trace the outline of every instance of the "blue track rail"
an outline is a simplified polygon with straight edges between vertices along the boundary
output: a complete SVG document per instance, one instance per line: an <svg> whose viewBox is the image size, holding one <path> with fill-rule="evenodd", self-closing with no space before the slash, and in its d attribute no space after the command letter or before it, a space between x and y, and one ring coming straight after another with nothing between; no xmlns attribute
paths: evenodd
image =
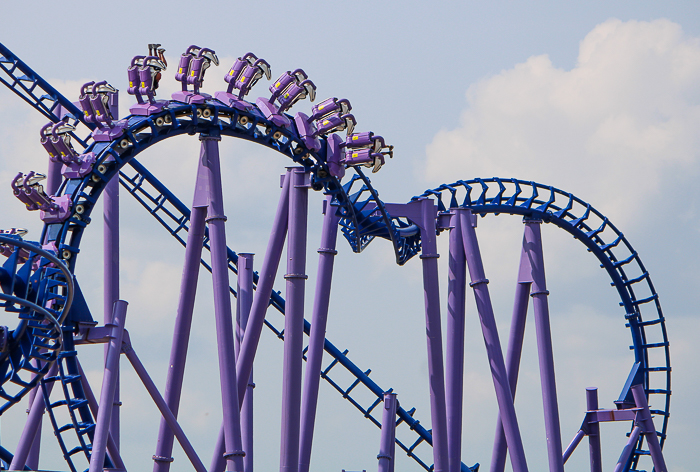
<svg viewBox="0 0 700 472"><path fill-rule="evenodd" d="M170 107L160 114L147 117L129 117L129 127L125 134L129 144L123 147L121 139L111 143L96 143L73 136L86 152L95 152L99 156L93 173L85 178L64 181L58 195L69 193L73 198L73 215L64 224L45 225L42 240L57 242L58 251L72 271L75 267L82 233L90 221L90 212L108 181L128 162L138 169L140 164L130 160L141 151L166 138L183 134L229 135L259 143L284 154L313 172L315 187L333 195L333 203L340 215L343 234L356 252L360 252L377 236L393 241L398 240L394 222L389 219L376 192L359 169L356 176L343 186L331 176L325 164L325 141L320 154L309 151L295 134L286 129L281 130L267 120L257 108L247 113L223 106L215 100L201 107L172 102ZM78 109L2 45L0 67L12 79L1 82L54 123L67 115L74 123L81 122L91 130L95 124L84 122ZM53 425L65 458L72 471L76 469L72 459L80 451L88 460L91 446L92 419L85 407L84 393L74 391L80 377L77 372L65 374L64 362L74 356L75 351L71 350L61 357L61 374L45 382L60 380L66 399L50 404L48 409L51 420L55 420L54 409L68 405L72 423ZM363 371L349 360L346 354L326 340L325 349L334 358L324 370L323 377L374 424L379 426L379 422L372 414L372 410L378 405L384 391L369 376L369 370ZM404 424L418 436L411 444L397 443L426 470L430 470L429 461L420 459L417 449L420 444L432 444L432 435L413 417L415 409L407 411L400 407L398 424ZM347 387L341 387L328 373L337 366L343 366L356 379ZM378 399L364 407L350 394L358 385L364 386ZM78 436L78 445L72 448L66 447L63 433L74 430ZM271 303L280 313L284 312L284 299L277 293L273 293ZM165 199L160 197L152 214L167 227L166 220L157 217L158 210L164 210ZM184 213L176 217L176 228L184 229L188 218ZM236 271L237 254L229 250L229 269ZM283 340L283 333L266 320L267 326ZM397 252L397 262L403 264L409 258ZM283 140L272 139L277 131L283 131ZM169 202L179 201L165 188ZM211 118L202 118L204 109L211 111ZM246 116L247 125L241 125L240 116ZM171 231L173 235L184 244L177 231ZM161 120L170 122L165 126L157 126ZM306 321L304 330L308 333L311 326ZM77 205L81 205L81 213L74 212ZM463 471L472 470L463 464Z"/></svg>
<svg viewBox="0 0 700 472"><path fill-rule="evenodd" d="M326 164L325 139L319 153L306 149L295 128L280 128L265 118L257 107L245 112L225 106L213 99L199 106L172 102L162 112L146 117L129 116L125 135L110 143L98 143L72 136L77 144L98 155L94 170L84 178L64 181L57 195L71 195L73 204L71 217L63 223L45 225L41 241L56 243L62 268L75 269L83 233L90 222L90 214L107 183L115 177L183 246L186 240L181 236L188 230L189 210L135 159L140 152L167 138L180 135L230 136L252 141L281 153L312 172L312 187L333 196L332 202L341 217L341 230L355 252L361 252L376 236L391 241L398 264L403 264L421 251L420 235L411 229L412 222L388 214L378 194L362 171L354 167L355 175L344 185L330 175ZM638 254L612 223L590 205L568 193L555 188L521 180L492 178L460 181L429 190L414 198L436 197L440 211L466 206L477 214L514 214L555 224L582 242L599 260L618 292L631 335L635 361L640 365L646 393L662 401L663 407L652 411L664 420L659 434L662 446L665 442L670 403L670 358L664 318L656 291ZM95 129L93 124L85 123L79 110L0 43L0 68L8 78L0 77L2 83L54 123L63 118ZM56 407L68 405L71 409L71 424L54 426L67 462L74 471L71 457L81 452L89 458L91 432L94 424L85 405L84 393L77 387L80 376L71 365L74 351L71 347L61 358L60 375L43 383L60 381L66 400L49 405L50 416ZM322 377L375 424L380 424L371 414L385 392L364 371L351 362L347 356L326 339L325 349L333 359L323 370ZM44 345L55 346L61 332L53 337L30 331L38 327L20 310L20 326L13 332L17 340L2 365L18 353L25 356L26 371L35 374L30 367L37 358L22 353L37 339L45 339ZM412 445L396 442L427 471L432 468L414 452L419 445L432 443L431 435L413 416L414 410L399 409L399 424L404 424L418 436ZM73 295L72 278L62 280L45 262L36 281L46 287L59 306ZM349 386L342 386L329 376L336 365L344 368L355 378ZM364 406L351 395L361 385L377 398ZM78 434L79 445L70 449L64 446L61 434L72 429ZM284 299L274 292L270 302L280 313L284 313ZM237 254L229 249L229 269L236 273ZM658 365L650 363L652 350L661 352L663 361ZM637 447L630 467L636 467L639 456L648 452ZM27 293L6 303L31 303ZM284 333L266 320L266 324L281 340ZM5 397L8 407L22 397ZM10 272L18 281L21 270L15 267ZM62 320L66 313L55 313L54 319ZM21 385L27 392L36 382ZM663 342L648 342L647 339L658 339L659 332ZM127 165L137 172L127 176ZM462 471L477 469L470 469L462 463Z"/></svg>
<svg viewBox="0 0 700 472"><path fill-rule="evenodd" d="M82 112L71 102L67 99L1 43L0 44L0 69L5 73L6 77L0 76L0 82L51 121L56 122L65 117L75 125L80 121L92 130L95 124L89 124L82 121ZM72 137L84 148L87 146L86 141L71 133Z"/></svg>
<svg viewBox="0 0 700 472"><path fill-rule="evenodd" d="M670 414L671 382L670 347L665 324L665 320L658 296L648 272L637 252L610 220L588 203L563 190L533 182L514 179L491 178L459 181L428 190L412 199L432 197L437 199L439 211L444 212L451 208L464 207L481 216L504 214L520 215L555 225L571 234L594 254L611 280L611 284L618 292L626 326L630 331L635 362L640 364L643 383L651 405L662 405L651 412L662 420L658 434L662 447L665 442ZM632 459L632 468L636 467L640 457L649 453L641 449L641 438ZM652 351L660 352L661 356L651 355ZM650 360L660 358L661 362L654 363ZM662 340L649 343L648 339Z"/></svg>
<svg viewBox="0 0 700 472"><path fill-rule="evenodd" d="M61 330L61 324L69 312L74 296L73 276L59 259L35 243L24 241L13 235L0 234L0 245L12 251L0 270L0 306L7 312L16 313L20 322L14 330L0 326L0 398L3 402L0 406L0 415L21 400L48 372L57 359L64 342Z"/></svg>

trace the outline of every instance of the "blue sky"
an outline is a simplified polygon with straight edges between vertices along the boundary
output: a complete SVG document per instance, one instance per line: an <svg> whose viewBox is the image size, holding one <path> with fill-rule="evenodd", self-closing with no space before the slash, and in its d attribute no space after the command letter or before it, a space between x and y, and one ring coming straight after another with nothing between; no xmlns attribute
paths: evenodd
<svg viewBox="0 0 700 472"><path fill-rule="evenodd" d="M236 57L250 51L270 62L273 78L301 66L318 87L319 100L332 96L349 98L360 131L373 130L395 146L395 156L372 180L384 202L404 202L428 188L460 179L497 176L530 179L571 191L610 217L637 249L650 272L667 317L673 368L673 394L666 459L672 471L693 470L692 430L700 417L693 399L700 384L695 339L698 332L698 202L700 86L700 11L693 2L376 2L156 3L126 1L110 7L84 2L5 7L0 41L72 100L85 80L105 79L125 91L127 63L151 42L162 42L171 65L190 43L215 49L222 65L207 72L204 91L221 90L223 75ZM395 267L389 245L379 240L357 256L340 240L327 338L343 348L383 386L395 388L403 405L416 406L422 425L430 424L419 260ZM622 312L604 274L583 247L546 225L544 237L564 444L574 435L584 414L584 387L599 386L602 407L612 407L629 369L628 337ZM134 202L123 202L122 297L130 302L127 325L136 349L160 386L164 382L183 253ZM255 252L259 268L278 195L277 178L287 163L284 158L245 143L222 142L229 245L238 252ZM218 427L219 404L209 284L202 279L184 400L188 406L180 418L207 464ZM324 384L312 471L374 469L380 434ZM496 405L472 300L468 307L464 461L488 466ZM506 338L522 228L518 217L485 218L478 228L502 337ZM6 182L19 171L46 169L46 156L36 137L44 119L5 89L0 89L0 180ZM256 469L278 467L281 343L265 332L256 366ZM124 362L124 457L132 468L150 468L158 422L156 410ZM526 453L532 470L543 470L545 461L534 333L528 330L516 410L527 428ZM190 202L198 140L179 138L149 151L141 160L185 202ZM77 274L95 312L101 305L101 227L97 217L86 237ZM2 227L22 226L39 235L39 215L27 213L11 194L0 193ZM18 406L2 418L2 443L11 450L17 442L25 408ZM612 467L624 442L624 427L604 427L606 468ZM318 247L321 195L310 196L309 255ZM61 469L51 432L46 430L42 467ZM99 358L87 346L84 358L95 386L100 384ZM587 454L584 447L573 456L566 470L587 471ZM171 66L159 89L162 96L176 89ZM311 301L316 261L308 261L307 300ZM396 460L401 469L418 470L404 455ZM303 101L292 110L308 112L312 105ZM262 81L250 97L267 94ZM123 115L132 97L121 95ZM446 289L446 268L442 262L441 288ZM440 252L446 255L446 241L440 241Z"/></svg>

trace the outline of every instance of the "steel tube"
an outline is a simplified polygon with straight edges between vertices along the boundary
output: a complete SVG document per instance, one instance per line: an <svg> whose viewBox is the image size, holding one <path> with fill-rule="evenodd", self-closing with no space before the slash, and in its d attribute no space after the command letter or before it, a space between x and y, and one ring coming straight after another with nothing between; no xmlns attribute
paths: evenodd
<svg viewBox="0 0 700 472"><path fill-rule="evenodd" d="M38 431L40 423L46 407L44 395L35 395L33 403L31 404L29 414L23 430L14 456L10 466L10 470L23 470L26 464L29 453ZM51 377L55 376L58 370L58 361L56 361L45 377ZM47 394L50 395L54 382L46 384Z"/></svg>
<svg viewBox="0 0 700 472"><path fill-rule="evenodd" d="M76 358L78 368L81 378L80 380L92 415L96 418L99 411L99 407L98 403L80 363ZM107 451L116 469L127 470L120 455L110 431L107 440Z"/></svg>
<svg viewBox="0 0 700 472"><path fill-rule="evenodd" d="M421 257L422 265L428 353L428 362L433 443L434 472L448 472L448 453L444 374L441 327L438 273L436 231L436 209L433 201L429 199L422 199L421 204L421 215L422 219L421 232L422 252Z"/></svg>
<svg viewBox="0 0 700 472"><path fill-rule="evenodd" d="M531 278L528 277L530 267L527 255L524 248L522 249L515 294L514 306L512 315L506 359L506 368L508 376L508 381L513 399L515 399L527 314L531 283ZM505 468L507 451L507 444L499 412L498 416L490 472L503 472Z"/></svg>
<svg viewBox="0 0 700 472"><path fill-rule="evenodd" d="M594 421L590 421L588 425L589 451L590 464L591 472L602 472L602 454L600 432L600 426L597 420L594 417ZM591 411L598 410L599 406L598 401L597 388L586 388L587 411Z"/></svg>
<svg viewBox="0 0 700 472"><path fill-rule="evenodd" d="M193 314L205 228L206 207L198 206L193 206L190 216L190 226L188 232L184 263L180 288L180 295L178 304L172 343L169 366L164 395L166 403L176 417L178 415ZM174 438L172 430L168 426L164 419L161 419L153 467L153 472L168 472L170 468ZM198 181L201 173L201 165L198 171Z"/></svg>
<svg viewBox="0 0 700 472"><path fill-rule="evenodd" d="M249 318L241 345L240 352L236 365L236 371L238 375L238 386L239 402L243 401L252 369L254 359L271 295L274 281L280 261L288 226L289 200L289 189L291 180L290 171L283 177L282 188L274 221L263 262ZM223 436L223 427L219 434L211 464L211 472L217 472L222 469L216 467L224 451L222 436Z"/></svg>
<svg viewBox="0 0 700 472"><path fill-rule="evenodd" d="M198 472L206 472L205 467L197 455L182 429L152 380L140 360L131 346L125 346L124 353L150 395L162 415L174 433L177 439L194 468Z"/></svg>
<svg viewBox="0 0 700 472"><path fill-rule="evenodd" d="M459 472L461 468L461 445L462 441L464 352L466 275L466 263L462 239L461 220L459 214L463 209L453 209L450 220L449 247L448 298L448 308L446 342L446 408L448 443L449 472Z"/></svg>
<svg viewBox="0 0 700 472"><path fill-rule="evenodd" d="M254 255L247 253L240 253L238 260L237 307L237 316L235 344L236 352L237 357L240 351L240 344L246 328L252 304L253 296L253 267ZM243 449L246 453L244 460L244 468L246 472L253 472L253 390L254 386L253 379L253 373L251 370L245 397L241 409L241 419L242 441Z"/></svg>
<svg viewBox="0 0 700 472"><path fill-rule="evenodd" d="M62 181L62 177L61 172L63 164L60 162L55 162L49 159L46 186L45 190L47 194L52 196L56 194L56 193L60 187Z"/></svg>
<svg viewBox="0 0 700 472"><path fill-rule="evenodd" d="M224 427L222 422L214 449L214 453L211 461L210 466L209 472L223 472L225 468L226 462L224 458L225 445L224 438Z"/></svg>
<svg viewBox="0 0 700 472"><path fill-rule="evenodd" d="M614 472L622 472L625 468L630 459L630 458L636 447L636 444L642 431L642 429L639 425L635 425L632 431L625 447L624 447L620 457L615 467Z"/></svg>
<svg viewBox="0 0 700 472"><path fill-rule="evenodd" d="M383 409L381 430L380 449L377 458L379 462L378 467L378 472L394 472L395 457L394 453L396 421L397 397L396 393L385 393L383 400L384 407Z"/></svg>
<svg viewBox="0 0 700 472"><path fill-rule="evenodd" d="M282 400L280 460L280 472L297 472L299 465L299 446L301 398L302 364L305 289L306 275L306 257L308 198L308 180L311 175L302 168L293 168L292 173L292 186L290 187L287 259L286 290L284 344L283 359Z"/></svg>
<svg viewBox="0 0 700 472"><path fill-rule="evenodd" d="M651 457L654 465L655 472L668 472L659 442L657 432L652 419L643 384L638 384L631 387L634 399L637 407L642 408L638 415L638 422L642 425Z"/></svg>
<svg viewBox="0 0 700 472"><path fill-rule="evenodd" d="M578 445L579 445L586 433L582 430L579 430L574 437L563 453L562 462L565 464Z"/></svg>
<svg viewBox="0 0 700 472"><path fill-rule="evenodd" d="M120 257L119 220L120 216L119 197L119 179L117 174L106 184L103 196L104 233L103 238L104 262L104 281L103 308L104 324L106 325L112 322L113 308L120 295L119 275L120 271ZM111 433L118 448L120 444L120 387L119 374L117 370L116 385L113 404L110 408L112 409L112 417L110 423ZM110 106L114 119L118 119L118 93L112 93L110 97ZM104 346L106 359L108 346Z"/></svg>
<svg viewBox="0 0 700 472"><path fill-rule="evenodd" d="M461 223L464 248L472 286L475 297L493 380L502 423L510 455L512 467L515 472L524 472L528 470L513 400L504 361L496 324L481 257L475 231L472 225L472 215L470 210L464 210L460 215L462 219Z"/></svg>
<svg viewBox="0 0 700 472"><path fill-rule="evenodd" d="M285 176L276 214L266 252L263 261L247 327L241 346L240 355L237 361L236 367L239 378L238 385L239 402L243 400L260 336L264 322L266 312L270 302L270 297L281 257L288 225L290 174L289 170Z"/></svg>
<svg viewBox="0 0 700 472"><path fill-rule="evenodd" d="M209 229L215 317L223 413L227 467L228 471L243 472L243 458L245 454L242 448L242 444L239 403L236 373L232 312L231 307L227 249L225 230L225 221L219 159L218 142L221 138L202 137L201 155L200 160L207 171L209 188L207 218ZM244 380L249 378L249 373Z"/></svg>
<svg viewBox="0 0 700 472"><path fill-rule="evenodd" d="M319 260L312 318L308 349L303 392L299 456L299 472L309 472L319 387L330 296L334 259L337 253L336 247L339 218L336 214L336 209L330 205L332 196L327 196L324 202L324 215L319 252Z"/></svg>
<svg viewBox="0 0 700 472"><path fill-rule="evenodd" d="M39 466L39 461L41 442L41 433L43 421L43 415L37 427L37 433L33 441L26 463L30 470L38 470ZM40 393L41 384L39 382L30 392L28 396L28 405L32 405L37 394ZM41 365L37 359L35 367L40 368ZM27 414L29 414L30 410L28 407ZM49 167L49 172L51 171L51 167ZM35 378L36 374L31 377Z"/></svg>
<svg viewBox="0 0 700 472"><path fill-rule="evenodd" d="M116 386L120 356L121 352L126 312L128 303L119 299L114 305L114 310L109 337L108 349L102 384L100 402L104 407L97 412L96 427L92 444L92 451L89 468L89 472L99 472L103 470L108 437L110 433L110 423L112 419L112 409L108 406L113 404Z"/></svg>
<svg viewBox="0 0 700 472"><path fill-rule="evenodd" d="M548 292L546 283L541 235L541 220L525 220L524 247L528 252L532 273L532 293L538 352L543 403L548 456L550 472L564 472L562 457L562 450L560 424L556 386L552 341L548 303Z"/></svg>

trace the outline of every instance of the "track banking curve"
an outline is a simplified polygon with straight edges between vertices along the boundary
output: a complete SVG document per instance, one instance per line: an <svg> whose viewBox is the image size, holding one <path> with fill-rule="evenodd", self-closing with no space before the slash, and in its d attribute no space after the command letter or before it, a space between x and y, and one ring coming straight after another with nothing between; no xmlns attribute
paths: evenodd
<svg viewBox="0 0 700 472"><path fill-rule="evenodd" d="M72 273L79 259L81 239L90 222L91 213L107 184L116 179L184 246L189 222L189 209L136 159L142 151L168 138L185 134L216 138L226 136L247 140L280 152L312 173L311 187L332 196L331 204L340 216L340 229L354 252L361 252L376 236L391 241L397 264L402 265L421 252L421 238L412 221L391 215L360 167L349 167L355 173L344 185L328 171L326 137L321 138L321 151L307 149L292 119L289 127L279 127L253 104L245 111L225 105L213 98L196 105L170 100L162 111L146 116L129 115L123 136L111 142L75 139L84 147L83 153L93 152L97 158L92 171L82 178L64 180L56 196L71 195L71 214L64 222L45 225L41 241L54 242L58 255ZM642 381L647 395L661 399L664 406L651 412L663 418L659 434L661 444L665 443L670 407L670 353L664 318L656 291L640 257L620 231L601 213L579 198L550 186L514 179L489 178L459 181L429 190L411 200L437 198L438 218L456 208L468 208L475 214L509 214L553 224L571 234L597 257L619 295L626 325L630 330L636 363L631 375ZM324 349L333 359L320 375L376 425L381 423L371 415L385 392L365 372L350 361L346 354L326 340ZM404 422L418 437L413 444L397 443L425 469L431 470L430 463L413 453L420 443L432 444L432 435L413 418L413 410L398 409L399 423ZM71 451L64 449L64 455L72 468L71 456L77 452L90 453L89 432L94 425L74 419L74 429L79 432L81 447ZM79 109L51 88L51 99L63 107L65 116L94 130L96 125L84 121ZM337 365L343 366L356 380L347 388L332 380L329 373ZM60 381L70 404L67 385L80 377L72 366L46 382ZM370 405L362 406L350 394L359 384L368 389L377 399ZM53 121L60 120L56 107L37 108L38 98L23 98ZM284 314L285 300L274 290L269 304ZM228 248L229 270L237 272L238 255ZM658 330L662 342L646 342L652 330ZM661 351L663 362L654 364L650 352ZM641 438L633 456L635 466L641 453ZM283 332L266 320L267 325L282 339ZM0 51L6 64L11 55L3 46ZM35 74L34 80L45 89L51 87ZM308 335L311 326L305 321L304 329ZM19 80L13 84L3 83L11 88L21 84ZM48 373L47 364L37 377ZM31 341L30 331L21 331ZM11 402L16 403L29 388ZM34 71L25 72L30 80ZM471 469L462 464L463 471L476 469ZM70 345L68 357L74 353ZM203 246L208 249L208 237ZM72 285L72 279L62 285ZM67 291L72 298L72 286Z"/></svg>

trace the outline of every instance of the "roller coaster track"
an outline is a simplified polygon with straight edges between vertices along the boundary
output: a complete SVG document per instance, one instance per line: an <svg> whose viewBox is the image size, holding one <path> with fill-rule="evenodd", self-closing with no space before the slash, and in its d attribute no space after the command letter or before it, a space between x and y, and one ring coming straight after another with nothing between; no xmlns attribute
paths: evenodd
<svg viewBox="0 0 700 472"><path fill-rule="evenodd" d="M65 180L56 195L71 195L73 212L65 222L45 225L42 241L55 241L59 255L72 273L79 255L82 236L90 221L91 212L108 182L115 178L184 246L190 210L135 159L140 152L167 138L180 135L229 136L252 141L286 155L312 173L312 187L332 196L332 204L341 217L341 230L354 252L361 252L376 236L392 242L397 263L401 265L421 251L420 236L408 219L391 217L362 169L354 168L356 174L344 185L331 175L327 167L325 137L319 152L308 150L296 129L280 128L270 121L254 106L248 111L227 107L214 99L198 106L172 102L161 112L147 117L130 115L123 137L107 144L73 137L88 152L94 152L98 159L92 172L82 179ZM664 317L650 277L636 251L611 222L587 203L559 189L521 180L492 178L460 181L429 190L414 198L437 198L439 213L460 207L469 208L476 214L513 214L554 224L580 240L599 260L619 294L626 322L632 337L632 348L648 396L656 396L664 406L651 412L664 418L659 434L661 444L665 443L670 403L670 357ZM20 310L20 326L13 333L16 344L5 359L12 359L19 347L36 342L36 347L25 359L23 369L37 375L30 383L20 383L22 394L6 397L5 409L20 399L48 370L48 365L61 356L60 375L45 379L44 384L60 381L66 399L49 405L49 414L60 405L78 411L80 418L73 415L71 425L53 424L71 470L75 470L70 457L82 451L89 458L91 435L94 425L86 406L85 393L78 387L80 375L69 363L74 356L72 348L58 357L60 342L48 343L47 339L60 340L60 335L35 332L38 323ZM1 44L0 68L11 78L0 81L54 123L65 117L77 123L83 119L80 111ZM371 414L386 391L369 378L369 370L363 372L347 356L326 339L324 347L333 359L323 370L321 376L378 427L380 422ZM399 422L418 435L413 443L396 442L426 470L432 470L429 461L417 457L416 448L423 443L432 444L432 435L413 416L414 410L398 410ZM54 287L52 296L70 298L73 293L71 276L61 283L49 283L61 277L45 262L37 282ZM342 386L330 377L330 372L340 364L355 378L349 386ZM65 448L60 435L71 429L78 433L79 445L72 449ZM360 385L377 398L364 406L351 395ZM284 314L284 299L274 291L269 304ZM228 248L229 269L236 274L237 254ZM52 316L63 322L70 302L58 299L64 310ZM651 351L661 351L663 360L660 364L651 364ZM662 342L649 342L651 330L659 330ZM282 340L285 334L266 319L267 326ZM31 364L38 359L45 360L41 371L32 371ZM643 453L640 441L633 459L633 468ZM31 306L25 312L48 319L41 311ZM305 321L305 333L309 333L310 325ZM51 352L49 357L41 358L42 352ZM93 123L82 123L93 130ZM462 464L462 471L473 470ZM203 245L208 250L208 237Z"/></svg>
<svg viewBox="0 0 700 472"><path fill-rule="evenodd" d="M665 443L670 412L671 383L670 347L663 314L657 293L648 272L637 252L619 230L601 213L587 203L569 193L553 187L516 179L491 178L459 181L428 190L411 200L432 196L437 199L439 213L458 207L470 208L474 214L513 214L553 224L573 235L578 240L599 260L601 268L605 269L620 297L620 305L624 310L624 317L632 338L631 349L640 368L636 375L641 375L646 392L651 404L663 406L651 411L663 419L658 434L661 445ZM640 455L648 454L641 446L640 440L632 461L635 468ZM661 356L650 355L652 351L661 351ZM651 360L660 358L662 362L654 365ZM619 402L632 401L622 397ZM649 338L661 341L650 343Z"/></svg>
<svg viewBox="0 0 700 472"><path fill-rule="evenodd" d="M62 261L35 243L24 241L13 235L0 234L0 246L11 252L0 270L0 282L2 289L0 296L0 305L6 312L17 313L19 324L12 332L6 327L0 327L0 397L4 402L0 407L0 414L21 400L49 371L56 361L63 346L64 339L61 330L61 324L68 314L73 301L74 292L73 277Z"/></svg>
<svg viewBox="0 0 700 472"><path fill-rule="evenodd" d="M355 252L360 252L377 236L394 242L399 241L397 226L405 223L390 220L369 181L358 168L356 176L343 186L329 173L325 163L325 141L321 155L308 150L300 139L292 135L280 141L272 138L279 129L255 108L250 113L222 106L217 102L198 107L173 102L163 113L144 117L129 116L129 126L125 134L128 144L120 140L109 143L96 143L74 137L87 151L99 155L94 172L83 179L65 180L57 195L72 194L73 214L64 224L46 225L42 237L56 242L58 251L66 260L70 269L74 270L83 232L90 221L90 212L108 181L120 174L120 182L183 246L186 242L180 235L186 233L190 210L161 184L133 157L143 150L168 137L195 133L233 136L256 142L286 155L307 168L313 168L315 188L323 187L333 198L333 204L339 213L342 232ZM89 459L94 421L86 407L85 394L80 387L80 375L75 368L69 369L61 362L61 376L47 379L47 383L61 381L65 399L49 404L48 411L64 456L72 471L76 470L71 457L81 452ZM326 339L324 348L333 358L323 370L322 377L371 422L380 427L372 412L381 401L384 391L369 376L370 370L363 371L347 357L348 351L341 351ZM79 110L2 45L0 62L4 71L15 79L2 82L53 122L59 121L60 105L73 117L83 120ZM398 425L403 424L417 436L410 444L397 440L397 444L425 470L430 470L429 460L420 458L416 449L423 443L432 445L432 435L413 417L415 409L398 408ZM356 380L344 388L330 376L330 370L342 366ZM366 388L377 399L365 407L350 394L359 386ZM403 264L418 252L408 250L405 246L396 246L397 263ZM71 422L60 426L53 411L62 406L68 407ZM284 314L284 299L273 290L270 304ZM72 448L67 448L63 433L71 430L77 434L78 444ZM128 162L139 173L130 179L121 170ZM237 255L229 249L229 269L236 273ZM283 332L266 320L266 325L282 340ZM76 355L72 349L60 357L69 363ZM159 193L155 196L147 193L144 185L147 181ZM212 110L211 119L203 119L201 111L205 108ZM240 116L245 116L249 124L241 125ZM304 329L308 336L310 323L306 320ZM158 126L160 119L169 121L168 125ZM40 96L34 92L38 89L47 92ZM91 130L95 124L83 122ZM471 470L462 463L462 471ZM77 205L81 206L80 213L75 211ZM208 250L208 238L203 245ZM18 77L17 70L25 74Z"/></svg>

